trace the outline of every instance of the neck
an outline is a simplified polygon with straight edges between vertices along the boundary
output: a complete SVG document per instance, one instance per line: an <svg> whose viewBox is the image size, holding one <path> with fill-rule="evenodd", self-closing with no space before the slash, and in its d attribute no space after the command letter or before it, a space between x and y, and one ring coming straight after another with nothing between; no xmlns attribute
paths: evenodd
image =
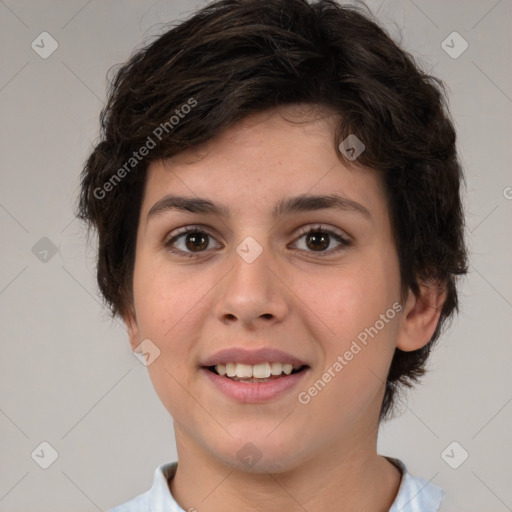
<svg viewBox="0 0 512 512"><path fill-rule="evenodd" d="M175 477L169 484L172 495L184 510L198 510L206 512L233 512L243 510L254 512L266 512L270 509L297 512L312 510L332 511L387 512L392 505L398 492L401 476L400 471L391 463L376 453L377 429L370 439L365 435L331 446L285 471L274 472L268 468L263 468L260 472L244 471L224 463L201 450L175 425L179 462ZM362 446L370 447L362 450Z"/></svg>

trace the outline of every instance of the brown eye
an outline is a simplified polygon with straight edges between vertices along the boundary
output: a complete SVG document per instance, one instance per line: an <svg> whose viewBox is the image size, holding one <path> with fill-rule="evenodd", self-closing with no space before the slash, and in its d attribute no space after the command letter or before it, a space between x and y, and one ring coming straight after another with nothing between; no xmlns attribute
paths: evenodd
<svg viewBox="0 0 512 512"><path fill-rule="evenodd" d="M208 246L208 241L209 235L201 232L195 232L193 233L189 233L185 235L185 244L187 248L192 251L198 250L200 251L206 249Z"/></svg>
<svg viewBox="0 0 512 512"><path fill-rule="evenodd" d="M303 251L317 253L321 256L334 254L345 249L352 244L350 241L336 231L319 226L310 228L301 234L295 243L298 248ZM333 243L333 241L338 245L333 248L327 250ZM301 239L305 239L303 243L300 243Z"/></svg>
<svg viewBox="0 0 512 512"><path fill-rule="evenodd" d="M316 232L311 232L306 235L306 245L313 250L318 250L322 251L326 249L329 245L330 241L330 235L324 233Z"/></svg>
<svg viewBox="0 0 512 512"><path fill-rule="evenodd" d="M210 241L215 239L209 233L198 227L190 226L181 229L168 240L164 243L164 247L169 251L176 254L191 257L197 254L205 253L210 247Z"/></svg>

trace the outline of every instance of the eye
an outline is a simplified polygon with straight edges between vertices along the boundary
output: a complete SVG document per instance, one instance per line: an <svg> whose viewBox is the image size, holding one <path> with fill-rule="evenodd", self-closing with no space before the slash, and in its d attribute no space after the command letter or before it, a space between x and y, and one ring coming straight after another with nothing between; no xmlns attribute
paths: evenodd
<svg viewBox="0 0 512 512"><path fill-rule="evenodd" d="M296 241L293 245L303 245L298 249L309 252L318 253L320 256L333 254L341 251L351 245L350 241L337 231L317 225L302 231ZM186 226L175 231L168 240L164 243L164 247L170 252L181 256L190 257L194 257L194 255L203 253L212 248L210 241L215 240L213 236L201 226ZM330 250L326 250L331 246L333 241L337 242L338 246ZM305 237L304 244L299 244L299 241Z"/></svg>
<svg viewBox="0 0 512 512"><path fill-rule="evenodd" d="M300 239L305 238L303 246L298 248L301 250L305 250L308 252L315 252L322 256L326 254L333 254L343 250L352 243L339 232L319 225L308 228L306 231L303 231L295 243L297 246ZM338 246L327 251L333 240L337 242Z"/></svg>
<svg viewBox="0 0 512 512"><path fill-rule="evenodd" d="M214 239L213 236L200 226L188 226L180 229L173 233L173 236L164 243L166 249L173 253L188 257L192 257L197 253L201 253L211 248L209 243Z"/></svg>

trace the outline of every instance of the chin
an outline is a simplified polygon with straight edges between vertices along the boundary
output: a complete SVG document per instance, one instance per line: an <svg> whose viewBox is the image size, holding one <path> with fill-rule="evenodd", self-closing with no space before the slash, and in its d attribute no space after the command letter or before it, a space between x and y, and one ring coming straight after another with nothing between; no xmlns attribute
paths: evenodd
<svg viewBox="0 0 512 512"><path fill-rule="evenodd" d="M276 433L267 434L273 430L269 428L263 432L245 432L227 440L224 450L220 451L218 442L212 449L212 455L221 462L237 470L254 474L275 473L280 473L292 470L300 464L305 455L298 453L297 449L300 445L299 440L293 442L293 436L285 435L284 429L280 436Z"/></svg>

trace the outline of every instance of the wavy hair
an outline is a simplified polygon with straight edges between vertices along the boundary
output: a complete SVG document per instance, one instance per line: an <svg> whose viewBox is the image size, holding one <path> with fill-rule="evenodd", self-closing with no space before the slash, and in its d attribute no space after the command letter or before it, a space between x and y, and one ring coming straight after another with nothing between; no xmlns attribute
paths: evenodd
<svg viewBox="0 0 512 512"><path fill-rule="evenodd" d="M213 2L134 52L127 62L119 66L110 84L107 102L100 115L101 136L83 167L77 215L98 233L97 282L113 316L127 314L132 306L132 282L137 228L148 163L157 159L171 157L186 149L206 141L248 115L285 104L298 103L317 104L341 115L333 142L336 146L350 134L355 134L367 146L356 162L383 173L400 268L402 300L409 289L418 296L421 281L436 280L445 284L447 292L437 327L429 343L419 350L406 352L396 349L387 379L380 420L389 417L401 386L411 387L425 372L425 362L446 321L458 308L456 277L467 272L467 257L463 234L464 220L460 189L464 176L457 156L455 131L450 119L443 82L423 71L411 55L399 47L373 18L369 10L337 4L334 0L219 0ZM139 150L151 140L151 149L143 156Z"/></svg>

